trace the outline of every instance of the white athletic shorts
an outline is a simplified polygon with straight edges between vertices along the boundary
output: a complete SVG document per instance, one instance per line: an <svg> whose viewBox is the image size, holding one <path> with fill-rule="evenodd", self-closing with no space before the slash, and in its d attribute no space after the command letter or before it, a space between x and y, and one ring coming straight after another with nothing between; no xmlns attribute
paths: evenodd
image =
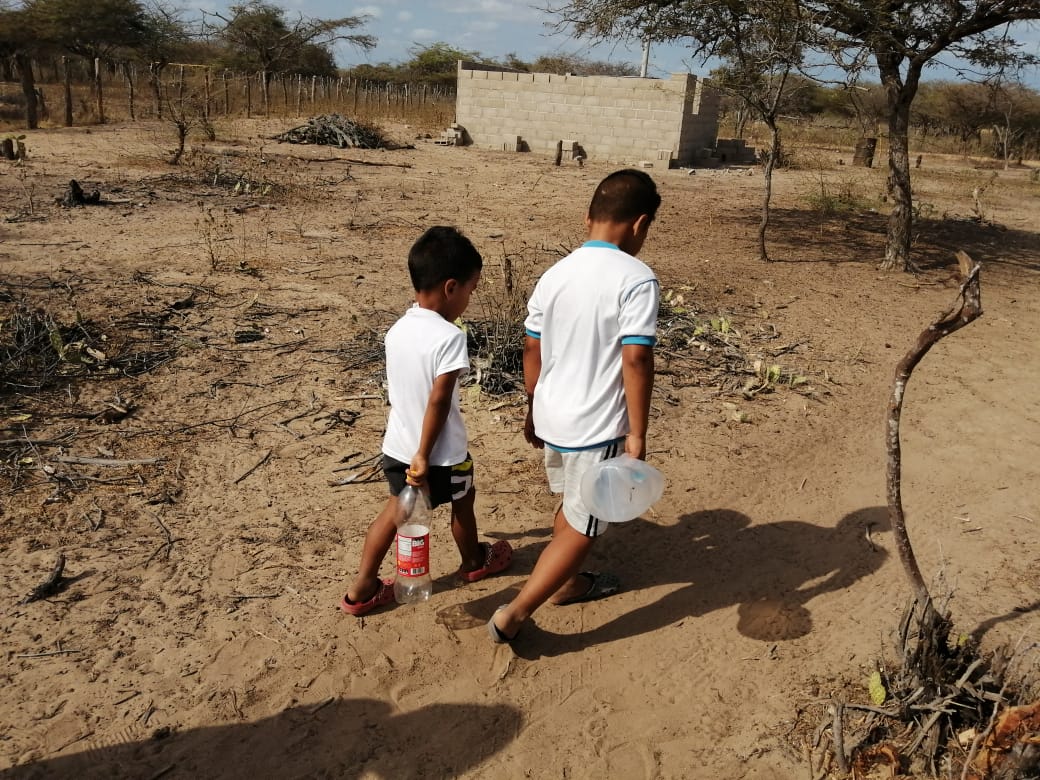
<svg viewBox="0 0 1040 780"><path fill-rule="evenodd" d="M624 438L602 447L571 452L560 452L547 445L544 450L545 466L550 489L555 494L563 494L562 505L564 516L569 525L582 534L589 537L596 537L605 532L608 523L593 517L581 498L580 489L581 478L586 470L597 462L617 456L623 452Z"/></svg>

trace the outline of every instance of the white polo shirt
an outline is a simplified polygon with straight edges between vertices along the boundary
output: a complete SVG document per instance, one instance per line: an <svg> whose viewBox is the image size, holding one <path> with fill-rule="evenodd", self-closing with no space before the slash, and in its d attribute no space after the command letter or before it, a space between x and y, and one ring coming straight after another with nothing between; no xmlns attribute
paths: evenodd
<svg viewBox="0 0 1040 780"><path fill-rule="evenodd" d="M599 447L630 432L621 369L622 344L654 345L660 293L658 281L652 270L638 259L603 241L590 241L548 269L539 280L530 299L525 327L527 335L541 340L541 372L535 389L533 415L536 434L552 448L565 451Z"/></svg>
<svg viewBox="0 0 1040 780"><path fill-rule="evenodd" d="M465 373L469 368L466 335L457 326L441 317L437 312L414 305L388 331L385 338L386 368L389 399L391 406L382 448L383 453L401 462L410 463L419 446L423 421L435 377L460 369ZM465 461L467 453L467 436L459 404L459 388L456 382L445 425L429 457L429 466L451 466Z"/></svg>

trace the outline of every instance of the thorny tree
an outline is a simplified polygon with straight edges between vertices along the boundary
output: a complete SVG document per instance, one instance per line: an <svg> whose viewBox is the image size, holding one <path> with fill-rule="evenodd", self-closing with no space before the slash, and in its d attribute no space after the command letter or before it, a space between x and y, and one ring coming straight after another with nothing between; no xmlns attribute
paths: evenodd
<svg viewBox="0 0 1040 780"><path fill-rule="evenodd" d="M315 57L315 49L327 55L332 44L338 41L345 41L364 50L374 47L376 39L369 35L353 32L342 32L361 28L366 20L361 15L329 20L313 19L300 16L294 21L288 20L283 9L260 0L253 0L245 4L232 5L228 17L219 12L211 12L207 15L217 20L216 24L207 22L206 26L215 29L217 37L227 45L230 55L227 66L261 72L266 106L271 75L278 72L298 72Z"/></svg>
<svg viewBox="0 0 1040 780"><path fill-rule="evenodd" d="M556 9L563 27L572 27L578 35L594 38L636 37L655 40L688 39L694 44L694 56L705 61L716 57L724 63L712 73L711 84L715 89L732 96L766 125L770 132L770 149L766 156L762 213L758 234L759 257L769 261L766 244L773 171L782 158L782 144L778 118L792 72L800 69L809 27L801 0L690 0L667 3L629 3L610 0L577 0Z"/></svg>
<svg viewBox="0 0 1040 780"><path fill-rule="evenodd" d="M1023 58L1016 42L1009 37L1006 27L1014 21L1040 19L1040 0L932 0L909 2L902 0L805 0L817 21L817 42L838 54L846 54L855 59L865 54L874 60L886 96L889 140L888 191L894 202L888 224L886 251L881 268L904 271L915 269L910 256L913 215L908 142L910 113L924 68L946 53L958 56L984 69L1001 69L1011 60Z"/></svg>
<svg viewBox="0 0 1040 780"><path fill-rule="evenodd" d="M1040 0L800 0L804 19L809 20L807 43L815 44L850 65L873 60L885 91L889 145L888 186L893 202L888 224L886 251L881 268L904 271L914 269L910 256L913 215L908 144L910 110L925 66L939 62L942 54L954 55L985 70L996 70L1011 60L1028 59L1008 33L1008 24L1040 18ZM689 39L699 46L706 36L703 21L715 10L748 8L751 0L570 0L551 9L565 26L571 26L578 35L601 39L615 36ZM719 38L732 35L727 27L718 27L713 34Z"/></svg>

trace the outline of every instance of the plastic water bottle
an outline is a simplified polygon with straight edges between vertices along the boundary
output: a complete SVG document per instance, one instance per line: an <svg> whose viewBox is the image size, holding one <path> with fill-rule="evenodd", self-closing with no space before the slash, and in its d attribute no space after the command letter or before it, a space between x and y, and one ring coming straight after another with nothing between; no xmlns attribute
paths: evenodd
<svg viewBox="0 0 1040 780"><path fill-rule="evenodd" d="M583 474L580 484L580 493L583 501L595 518L606 522L626 522L640 516L662 496L664 488L664 478L660 471L644 461L623 454L616 457L596 463Z"/></svg>
<svg viewBox="0 0 1040 780"><path fill-rule="evenodd" d="M430 503L425 491L407 484L398 496L396 549L397 553L397 573L394 585L394 595L398 604L408 604L426 601L431 597L433 585L429 565L429 527Z"/></svg>

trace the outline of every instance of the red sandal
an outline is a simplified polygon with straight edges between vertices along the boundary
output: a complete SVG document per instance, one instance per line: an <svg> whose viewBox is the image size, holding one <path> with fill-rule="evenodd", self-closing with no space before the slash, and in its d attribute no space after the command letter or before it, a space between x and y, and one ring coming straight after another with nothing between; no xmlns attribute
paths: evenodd
<svg viewBox="0 0 1040 780"><path fill-rule="evenodd" d="M394 579L382 579L375 593L368 600L361 602L351 602L345 594L340 603L340 608L345 612L356 617L364 616L376 608L386 605L394 600Z"/></svg>
<svg viewBox="0 0 1040 780"><path fill-rule="evenodd" d="M511 564L513 552L511 545L506 541L502 540L492 544L480 543L486 549L485 564L480 568L468 572L460 570L459 574L463 580L470 583L479 581L489 576L503 571Z"/></svg>

